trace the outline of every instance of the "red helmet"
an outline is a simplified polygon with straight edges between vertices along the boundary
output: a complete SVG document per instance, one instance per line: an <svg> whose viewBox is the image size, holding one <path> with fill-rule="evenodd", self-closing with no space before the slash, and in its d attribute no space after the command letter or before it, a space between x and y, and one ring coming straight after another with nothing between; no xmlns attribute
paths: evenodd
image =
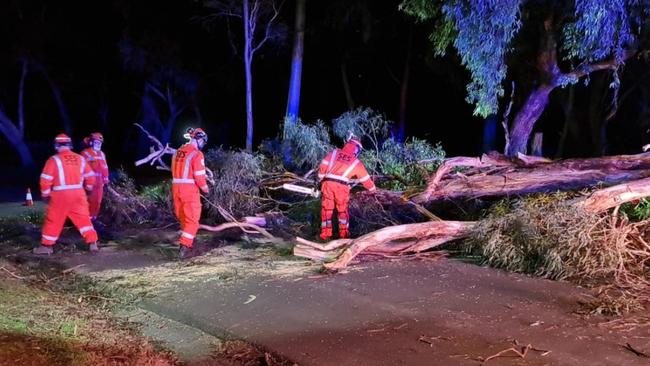
<svg viewBox="0 0 650 366"><path fill-rule="evenodd" d="M60 133L55 137L54 142L56 144L71 144L72 142L71 138L64 133Z"/></svg>
<svg viewBox="0 0 650 366"><path fill-rule="evenodd" d="M84 143L89 146L90 146L93 140L96 140L101 142L102 144L104 141L103 135L99 132L93 132L95 133L91 133L88 137L84 138Z"/></svg>
<svg viewBox="0 0 650 366"><path fill-rule="evenodd" d="M104 141L103 135L99 132L93 132L95 133L91 133L89 137L91 141L92 140L97 140L103 143Z"/></svg>
<svg viewBox="0 0 650 366"><path fill-rule="evenodd" d="M208 137L204 130L200 128L188 128L186 134L184 135L186 138L193 139L201 139L205 140L206 143L208 139Z"/></svg>
<svg viewBox="0 0 650 366"><path fill-rule="evenodd" d="M351 137L347 142L347 144L352 144L358 147L359 150L363 150L363 147L359 139L355 137Z"/></svg>
<svg viewBox="0 0 650 366"><path fill-rule="evenodd" d="M61 133L56 136L54 140L54 147L57 152L61 150L60 149L64 148L68 148L68 149L72 147L72 141L70 137L63 133Z"/></svg>
<svg viewBox="0 0 650 366"><path fill-rule="evenodd" d="M357 156L359 155L363 148L363 147L360 141L356 137L352 137L347 140L342 150L347 153L350 154Z"/></svg>

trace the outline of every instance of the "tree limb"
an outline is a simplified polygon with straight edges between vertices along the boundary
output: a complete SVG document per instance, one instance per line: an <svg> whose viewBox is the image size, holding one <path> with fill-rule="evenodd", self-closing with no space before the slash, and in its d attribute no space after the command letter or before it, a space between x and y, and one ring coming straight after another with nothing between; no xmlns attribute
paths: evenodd
<svg viewBox="0 0 650 366"><path fill-rule="evenodd" d="M572 71L567 73L562 73L556 76L551 84L555 87L562 85L562 80L571 79L577 80L591 73L602 70L614 70L620 66L620 62L614 58L589 64L580 65ZM629 59L637 53L636 49L625 50L623 61Z"/></svg>

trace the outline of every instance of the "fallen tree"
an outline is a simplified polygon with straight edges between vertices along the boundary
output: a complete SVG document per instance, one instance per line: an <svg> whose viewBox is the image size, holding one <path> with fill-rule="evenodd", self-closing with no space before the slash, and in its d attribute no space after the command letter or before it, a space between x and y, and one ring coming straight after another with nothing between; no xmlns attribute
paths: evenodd
<svg viewBox="0 0 650 366"><path fill-rule="evenodd" d="M445 200L506 196L555 191L580 189L600 184L609 185L650 177L650 154L623 155L589 159L571 159L556 161L522 155L511 159L499 154L493 153L478 158L458 157L447 159L430 179L425 190L411 198L416 203L433 203ZM470 168L464 171L450 174L453 169Z"/></svg>
<svg viewBox="0 0 650 366"><path fill-rule="evenodd" d="M544 159L520 156L516 159L508 159L499 155L485 155L481 158L460 157L448 159L431 178L426 191L416 197L422 201L461 198L544 192L551 190L570 190L598 184L624 181L625 183L592 192L589 196L573 200L566 204L585 210L585 214L594 214L650 195L650 172L650 155L640 154L589 159L573 159L555 162ZM451 241L467 237L477 222L441 221L428 222L386 227L354 239L335 240L322 245L298 237L294 255L322 261L331 261L324 266L333 270L345 268L359 253L399 254L419 252L436 247ZM446 176L451 170L461 166L475 168L471 172Z"/></svg>
<svg viewBox="0 0 650 366"><path fill-rule="evenodd" d="M431 221L429 222L392 226L381 229L362 236L356 239L339 239L323 245L298 238L298 243L294 248L294 255L317 260L325 260L333 257L331 253L336 253L336 260L324 265L330 269L339 269L344 268L358 255L363 252L369 254L394 254L415 253L431 249L452 240L466 237L474 226L475 222L445 221Z"/></svg>

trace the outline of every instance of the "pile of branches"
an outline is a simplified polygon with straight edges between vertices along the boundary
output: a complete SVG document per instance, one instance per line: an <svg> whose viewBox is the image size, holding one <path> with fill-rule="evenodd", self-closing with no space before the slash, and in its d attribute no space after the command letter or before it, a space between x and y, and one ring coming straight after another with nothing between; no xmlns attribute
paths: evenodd
<svg viewBox="0 0 650 366"><path fill-rule="evenodd" d="M234 217L239 218L259 213L272 208L272 201L262 195L260 188L260 182L263 177L265 160L263 155L239 151L226 150L221 148L215 148L206 152L205 157L206 166L215 174L214 184L210 186L210 192L205 198L211 203L206 206L209 217L216 222L223 222L223 216L217 207L221 207Z"/></svg>
<svg viewBox="0 0 650 366"><path fill-rule="evenodd" d="M353 194L349 204L349 211L350 215L353 219L350 223L350 231L353 237L361 236L388 226L392 226L425 221L432 217L418 210L419 206L411 203L400 194L394 192L381 190L374 194L370 194L364 191Z"/></svg>
<svg viewBox="0 0 650 366"><path fill-rule="evenodd" d="M469 253L480 256L485 264L515 272L526 273L557 280L566 280L597 289L597 300L588 304L590 312L613 314L642 309L644 303L650 301L648 270L650 258L650 245L645 240L650 232L650 219L632 223L623 215L619 215L617 210L612 214L605 212L597 213L589 212L579 205L567 205L570 195L564 193L552 195L536 195L516 200L505 200L493 206L485 218L477 222L469 238L462 242L461 247Z"/></svg>
<svg viewBox="0 0 650 366"><path fill-rule="evenodd" d="M169 196L160 195L161 199L157 199L151 195L144 195L139 192L133 179L128 176L124 171L119 170L106 191L102 208L102 212L99 219L105 223L109 223L114 227L121 228L129 226L139 226L143 225L158 226L168 224L174 221L173 210L170 210Z"/></svg>

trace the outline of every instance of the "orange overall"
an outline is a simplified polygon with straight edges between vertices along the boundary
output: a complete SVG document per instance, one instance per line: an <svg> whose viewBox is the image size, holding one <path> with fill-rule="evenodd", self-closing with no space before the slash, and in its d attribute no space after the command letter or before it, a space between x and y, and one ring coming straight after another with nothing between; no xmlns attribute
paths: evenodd
<svg viewBox="0 0 650 366"><path fill-rule="evenodd" d="M60 234L67 218L69 218L84 238L87 244L91 244L97 241L98 237L90 219L87 198L84 189L91 191L95 181L95 175L83 157L69 150L64 150L48 159L40 177L41 197L50 198L42 231L42 238L41 243L46 246L54 245Z"/></svg>
<svg viewBox="0 0 650 366"><path fill-rule="evenodd" d="M319 166L319 178L321 181L322 200L321 205L321 232L320 237L324 240L328 240L333 236L332 220L335 208L337 212L339 233L339 238L347 238L349 235L349 220L348 207L350 192L350 185L354 183L362 183L364 187L370 191L375 191L376 188L366 169L359 159L354 156L354 146L350 144L346 144L343 149L335 149L326 156Z"/></svg>
<svg viewBox="0 0 650 366"><path fill-rule="evenodd" d="M92 191L88 197L89 209L90 215L93 219L97 217L99 213L103 196L104 185L108 183L109 179L109 170L108 168L105 154L101 151L97 151L90 147L83 150L81 154L86 160L95 174L95 184Z"/></svg>
<svg viewBox="0 0 650 366"><path fill-rule="evenodd" d="M201 211L200 190L205 193L208 193L208 187L206 179L206 172L203 153L193 145L188 143L179 148L173 156L171 169L173 177L172 184L172 190L175 214L180 223L181 229L181 234L179 240L180 245L191 248L196 234L198 230Z"/></svg>

